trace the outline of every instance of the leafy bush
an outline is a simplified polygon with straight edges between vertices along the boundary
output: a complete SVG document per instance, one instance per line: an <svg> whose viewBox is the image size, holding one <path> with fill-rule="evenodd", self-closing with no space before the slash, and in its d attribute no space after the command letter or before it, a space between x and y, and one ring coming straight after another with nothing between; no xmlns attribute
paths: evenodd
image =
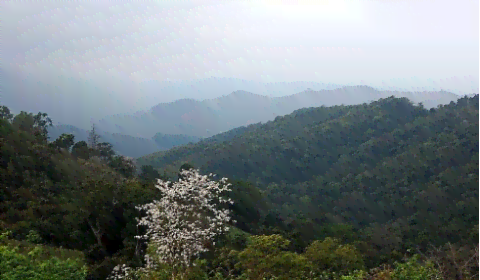
<svg viewBox="0 0 480 280"><path fill-rule="evenodd" d="M434 267L433 263L429 261L423 264L419 262L419 255L415 255L404 263L397 263L396 268L393 273L392 280L423 280L444 279L440 275L438 271Z"/></svg>
<svg viewBox="0 0 480 280"><path fill-rule="evenodd" d="M361 255L353 245L343 245L336 239L328 237L323 241L315 241L306 249L305 254L307 258L314 266L317 270L324 271L322 270L332 271L344 274L354 270L359 270L363 269L364 265L363 259Z"/></svg>
<svg viewBox="0 0 480 280"><path fill-rule="evenodd" d="M372 269L368 274L364 271L358 270L348 275L343 276L339 279L344 280L442 280L444 279L440 274L431 261L427 261L423 263L419 261L419 255L414 255L413 257L409 258L406 262L402 263L397 262L394 270L393 271L389 268L379 269L381 268Z"/></svg>
<svg viewBox="0 0 480 280"><path fill-rule="evenodd" d="M45 259L46 250L40 245L34 246L28 253L24 254L20 253L18 246L14 247L7 245L0 245L0 279L5 280L58 280L62 279L77 280L84 280L87 273L87 269L80 260L69 259L63 260L56 257L52 257ZM0 241L5 242L8 233L3 233L0 237Z"/></svg>
<svg viewBox="0 0 480 280"><path fill-rule="evenodd" d="M286 251L290 242L279 235L271 235L267 236L250 236L247 248L238 254L238 262L237 267L242 269L249 279L261 279L265 278L286 279L304 279L305 274L310 271L308 260L302 255L292 252Z"/></svg>

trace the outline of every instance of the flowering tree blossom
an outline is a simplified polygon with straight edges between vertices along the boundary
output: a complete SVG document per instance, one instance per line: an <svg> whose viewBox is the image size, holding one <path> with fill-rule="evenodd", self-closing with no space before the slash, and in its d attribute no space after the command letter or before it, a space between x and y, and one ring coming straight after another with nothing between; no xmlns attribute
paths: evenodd
<svg viewBox="0 0 480 280"><path fill-rule="evenodd" d="M216 236L229 230L227 224L230 220L230 210L217 208L217 203L233 203L232 199L225 199L219 195L223 192L228 191L231 184L225 184L228 178L222 178L219 182L211 181L208 177L216 176L211 174L207 176L200 175L198 170L189 169L181 171L182 179L172 184L169 181L165 182L159 179L156 186L164 196L159 200L136 208L145 211L147 215L140 219L138 225L147 226L146 235L135 237L148 240L150 245L155 251L154 256L145 255L146 267L142 271L153 269L159 264L166 264L172 267L183 267L187 268L191 266L193 258L203 252L208 251L206 244L210 243L214 245L213 241ZM113 272L125 271L125 267L117 267ZM112 279L119 279L118 276Z"/></svg>

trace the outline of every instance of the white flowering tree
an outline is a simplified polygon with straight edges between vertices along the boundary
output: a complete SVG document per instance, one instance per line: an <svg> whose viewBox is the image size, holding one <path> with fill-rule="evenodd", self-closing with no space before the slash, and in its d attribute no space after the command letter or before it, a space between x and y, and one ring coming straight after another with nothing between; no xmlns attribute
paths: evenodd
<svg viewBox="0 0 480 280"><path fill-rule="evenodd" d="M227 178L222 178L219 182L211 181L208 177L216 176L211 174L208 176L199 174L199 170L190 169L181 171L182 179L174 183L158 180L156 187L161 191L163 196L160 200L136 208L145 211L146 215L139 220L139 225L147 227L146 234L136 238L148 240L150 248L154 248L154 254L145 255L146 267L139 270L144 273L154 269L159 263L175 268L188 268L192 266L194 258L203 252L208 251L207 244L214 244L214 238L218 235L228 231L228 223L230 219L230 211L226 208L221 209L217 204L222 203L234 203L229 199L224 199L220 194L229 190L230 184L226 184ZM126 267L117 266L114 270L111 279L122 279L125 272L133 273Z"/></svg>

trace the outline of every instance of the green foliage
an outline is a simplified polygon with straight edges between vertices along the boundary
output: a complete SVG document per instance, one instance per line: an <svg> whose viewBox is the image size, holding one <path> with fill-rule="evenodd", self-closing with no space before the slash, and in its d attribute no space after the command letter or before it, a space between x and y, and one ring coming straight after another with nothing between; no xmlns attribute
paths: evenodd
<svg viewBox="0 0 480 280"><path fill-rule="evenodd" d="M74 145L74 136L75 135L71 134L64 133L58 137L55 141L50 144L52 146L56 147L60 149L61 148L68 150Z"/></svg>
<svg viewBox="0 0 480 280"><path fill-rule="evenodd" d="M38 140L47 142L48 136L47 127L52 125L52 120L48 117L46 113L42 113L40 112L35 115L28 113L22 110L19 114L13 117L12 122L13 126L19 129L33 134ZM11 118L5 110L6 120Z"/></svg>
<svg viewBox="0 0 480 280"><path fill-rule="evenodd" d="M243 270L246 275L251 279L259 279L275 277L278 279L298 279L303 276L309 270L307 259L303 256L286 250L290 242L279 235L271 235L269 236L250 236L248 246L242 251L238 253L238 260L237 267Z"/></svg>
<svg viewBox="0 0 480 280"><path fill-rule="evenodd" d="M31 243L38 244L42 242L42 239L38 232L34 230L30 230L29 234L26 237L26 241Z"/></svg>
<svg viewBox="0 0 480 280"><path fill-rule="evenodd" d="M230 230L224 235L225 239L223 244L237 250L245 248L247 245L248 240L251 235L250 234L235 227L230 227Z"/></svg>
<svg viewBox="0 0 480 280"><path fill-rule="evenodd" d="M85 279L87 272L87 268L80 259L60 259L56 256L50 257L46 254L49 253L41 245L33 246L27 251L20 252L19 247L9 245L7 238L9 232L5 232L0 237L0 279L11 280L43 279L47 280L54 279L69 279L76 280Z"/></svg>
<svg viewBox="0 0 480 280"><path fill-rule="evenodd" d="M97 153L98 155L106 160L110 160L115 156L115 152L113 149L113 145L109 143L105 142L101 142L103 143L98 143L97 148Z"/></svg>
<svg viewBox="0 0 480 280"><path fill-rule="evenodd" d="M227 197L233 200L236 203L228 206L232 212L234 221L236 221L235 226L244 231L254 234L262 234L260 229L262 226L269 227L281 226L279 220L277 220L275 216L267 217L272 206L258 188L249 182L240 180L228 180L227 182L231 184L231 192L227 193Z"/></svg>
<svg viewBox="0 0 480 280"><path fill-rule="evenodd" d="M415 255L404 263L397 263L396 268L393 273L392 278L394 280L423 280L444 279L440 275L438 271L434 268L433 263L429 262L422 264L419 261L419 255Z"/></svg>
<svg viewBox="0 0 480 280"><path fill-rule="evenodd" d="M156 183L157 178L158 179L161 179L159 172L150 165L142 165L141 168L139 176L138 176L141 181L151 183Z"/></svg>
<svg viewBox="0 0 480 280"><path fill-rule="evenodd" d="M368 273L362 270L356 270L348 275L341 276L340 280L362 280L370 279L401 280L443 280L443 278L437 268L436 269L431 261L420 262L420 255L415 255L405 261L407 262L395 262L395 269L375 269Z"/></svg>
<svg viewBox="0 0 480 280"><path fill-rule="evenodd" d="M0 119L3 119L7 121L11 121L13 118L13 113L12 115L9 108L3 105L1 106L0 107Z"/></svg>
<svg viewBox="0 0 480 280"><path fill-rule="evenodd" d="M117 155L119 156L114 156L107 164L117 172L127 178L132 178L135 176L136 172L136 166L132 159L126 158L128 157L121 156Z"/></svg>
<svg viewBox="0 0 480 280"><path fill-rule="evenodd" d="M340 280L361 280L365 278L366 274L366 272L362 270L355 270L354 272L349 274L350 275L342 275L340 278Z"/></svg>
<svg viewBox="0 0 480 280"><path fill-rule="evenodd" d="M88 149L88 144L84 141L80 141L76 143L75 143L72 148L72 155L75 157L87 160L90 156L91 153L89 147Z"/></svg>
<svg viewBox="0 0 480 280"><path fill-rule="evenodd" d="M315 241L307 247L305 254L306 258L312 263L318 272L326 270L345 274L354 270L360 270L364 268L363 258L354 246L350 245L341 245L338 240L328 237L322 241Z"/></svg>
<svg viewBox="0 0 480 280"><path fill-rule="evenodd" d="M78 262L72 260L62 261L54 257L50 259L42 261L37 261L35 257L42 252L37 246L37 249L30 252L28 256L18 254L15 249L12 249L5 246L0 246L0 273L1 279L9 280L20 279L25 280L29 279L36 280L43 279L47 280L56 279L69 279L76 280L85 279L86 273L86 267L80 266Z"/></svg>

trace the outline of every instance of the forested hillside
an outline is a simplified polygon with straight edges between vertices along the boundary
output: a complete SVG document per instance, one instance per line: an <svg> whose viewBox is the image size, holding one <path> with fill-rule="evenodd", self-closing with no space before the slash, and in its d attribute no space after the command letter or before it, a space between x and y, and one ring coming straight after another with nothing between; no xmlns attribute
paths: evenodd
<svg viewBox="0 0 480 280"><path fill-rule="evenodd" d="M361 153L368 146L382 145L383 142L388 142L392 147L396 146L390 138L400 136L396 141L407 141L416 131L408 128L431 115L440 117L449 106L442 106L438 113L436 109L426 110L421 106L414 106L408 99L391 97L367 104L348 106L318 107L298 110L293 113L263 124L250 125L242 132L227 141L221 141L219 137L226 133L191 144L181 146L139 158L138 163L149 164L158 168L164 168L170 165L178 168L183 162L188 162L203 170L240 178L247 178L260 186L273 182L285 181L289 183L302 182L325 173L333 164L342 162L355 153ZM434 129L416 137L423 137L418 140L423 141L444 128L440 125L434 123ZM408 145L402 142L401 146L391 151L390 156L400 152ZM405 130L409 135L398 134ZM358 164L368 164L359 159Z"/></svg>
<svg viewBox="0 0 480 280"><path fill-rule="evenodd" d="M0 279L43 279L54 279L106 279L116 265L125 264L140 273L137 279L261 279L478 279L478 119L479 101L476 95L428 110L404 98L391 97L360 105L304 108L264 124L255 124L223 133L213 137L134 160L116 154L111 143L101 141L93 126L86 141L76 141L74 134L63 134L49 141L48 128L52 123L47 114L22 112L14 117L6 106L0 106L0 259ZM199 169L201 174L216 174L230 184L231 192L208 202L214 204L230 198L233 204L219 207L231 215L233 222L224 215L214 220L219 224L223 217L231 227L226 234L208 238L195 249L202 253L192 255L192 248L157 244L155 238L147 240L135 237L148 235L152 228L168 230L179 224L207 225L204 220L213 209L189 212L187 220L179 220L177 209L196 209L195 198L189 188L203 194L213 186L203 181L208 188L188 184L205 180L206 176L189 177L193 167ZM182 263L164 262L152 267L150 260L166 259L154 247L173 250L168 255L182 259ZM76 259L73 263L37 253L65 249ZM171 235L188 241L190 233L209 234L194 228ZM139 223L139 218L152 214L160 223L151 225ZM177 201L167 204L160 203L180 190L184 191ZM20 242L36 248L27 252L12 249ZM163 205L159 212L148 212L140 205ZM44 272L34 269L41 262ZM67 267L68 273L59 273Z"/></svg>

